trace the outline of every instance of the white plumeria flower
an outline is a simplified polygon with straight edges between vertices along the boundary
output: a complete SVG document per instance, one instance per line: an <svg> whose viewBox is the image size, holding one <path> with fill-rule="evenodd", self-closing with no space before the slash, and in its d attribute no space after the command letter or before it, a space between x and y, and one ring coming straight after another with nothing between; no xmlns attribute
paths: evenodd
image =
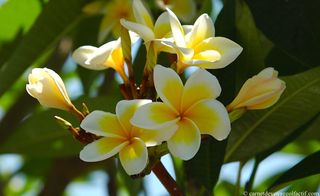
<svg viewBox="0 0 320 196"><path fill-rule="evenodd" d="M144 40L146 44L150 44L150 40L155 42L157 51L164 51L168 49L171 51L170 48L160 45L160 40L162 39L171 40L173 41L171 37L170 38L171 32L169 18L169 16L167 12L162 13L158 18L154 24L152 16L149 13L140 0L134 0L133 3L133 13L135 17L136 21L137 22L131 22L124 19L121 19L121 24L126 28L136 33Z"/></svg>
<svg viewBox="0 0 320 196"><path fill-rule="evenodd" d="M257 109L263 109L267 108L271 106L277 102L284 91L286 87L285 82L278 78L278 72L274 70L274 68L270 67L263 70L258 74L247 80L242 87L236 98L232 102L232 103L227 106L228 110L230 111L234 110L238 108L245 108L250 110Z"/></svg>
<svg viewBox="0 0 320 196"><path fill-rule="evenodd" d="M168 127L175 130L174 135L167 141L169 150L173 155L185 160L191 159L196 154L199 149L201 140L200 134L208 134L219 140L225 139L229 134L231 127L230 122L226 108L219 101L215 100L221 94L221 88L218 81L215 76L203 69L199 69L190 76L184 86L176 71L166 68L160 65L156 65L154 71L154 80L156 91L163 102L149 103L140 107L132 118L131 122L136 126L149 129L158 129Z"/></svg>
<svg viewBox="0 0 320 196"><path fill-rule="evenodd" d="M177 53L178 59L177 66L177 70L180 74L187 66L196 66L208 69L215 69L222 68L226 66L235 60L241 52L242 48L236 43L226 38L222 37L215 37L215 31L213 23L210 17L206 14L201 15L196 21L189 32L187 32L184 30L175 14L169 9L167 7L167 12L169 13L170 23L173 39L174 37L174 43L169 41L162 41L162 43L166 45L175 49L175 53Z"/></svg>
<svg viewBox="0 0 320 196"><path fill-rule="evenodd" d="M26 89L29 94L40 102L40 104L45 106L65 110L70 111L74 109L74 105L72 104L68 95L64 84L62 80L58 74L52 70L45 68L34 68L28 77L29 84L26 85Z"/></svg>
<svg viewBox="0 0 320 196"><path fill-rule="evenodd" d="M98 136L102 136L103 137L85 146L83 150L80 153L80 158L85 161L90 162L100 161L111 157L119 153L120 162L127 173L130 175L138 174L146 167L148 160L148 154L147 147L157 145L171 137L173 130L165 129L160 131L143 129L133 126L129 121L135 113L136 109L143 105L152 102L149 100L121 100L116 107L116 114L99 111L94 111L84 118L80 126L85 130Z"/></svg>
<svg viewBox="0 0 320 196"><path fill-rule="evenodd" d="M120 76L126 81L127 79L124 68L125 62L121 46L121 40L120 38L114 41L111 41L99 47L99 48L91 46L82 46L75 50L72 55L73 58L77 63L86 68L94 70L101 70L109 68L112 68L119 73ZM139 39L138 35L133 32L129 32L132 44L134 44Z"/></svg>

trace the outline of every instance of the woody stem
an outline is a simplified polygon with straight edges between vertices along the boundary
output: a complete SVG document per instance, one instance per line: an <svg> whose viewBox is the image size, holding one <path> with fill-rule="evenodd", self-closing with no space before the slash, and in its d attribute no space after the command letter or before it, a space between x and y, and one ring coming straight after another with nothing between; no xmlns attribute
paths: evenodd
<svg viewBox="0 0 320 196"><path fill-rule="evenodd" d="M157 177L166 189L170 194L170 195L177 196L182 196L183 194L181 190L178 186L176 182L170 175L164 166L161 162L162 161L158 161L154 166L152 169L152 170Z"/></svg>

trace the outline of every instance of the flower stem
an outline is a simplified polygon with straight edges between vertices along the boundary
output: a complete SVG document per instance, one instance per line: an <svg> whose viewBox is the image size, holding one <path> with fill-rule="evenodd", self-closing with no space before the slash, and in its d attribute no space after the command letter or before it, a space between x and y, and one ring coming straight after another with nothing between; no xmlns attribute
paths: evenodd
<svg viewBox="0 0 320 196"><path fill-rule="evenodd" d="M80 121L81 122L84 118L85 117L82 112L80 112L74 105L70 110L70 112L76 116L77 116Z"/></svg>
<svg viewBox="0 0 320 196"><path fill-rule="evenodd" d="M229 112L229 116L231 123L235 121L241 117L245 114L247 110L244 108L239 108L241 109L237 109L232 111L227 111Z"/></svg>
<svg viewBox="0 0 320 196"><path fill-rule="evenodd" d="M152 170L157 177L170 194L170 195L175 196L182 196L183 194L181 190L178 186L176 182L170 175L164 166L161 162L162 161L158 161L154 166Z"/></svg>
<svg viewBox="0 0 320 196"><path fill-rule="evenodd" d="M239 163L239 167L238 171L236 184L235 191L234 195L236 196L240 195L241 183L241 177L242 169L244 165L244 163L242 162Z"/></svg>

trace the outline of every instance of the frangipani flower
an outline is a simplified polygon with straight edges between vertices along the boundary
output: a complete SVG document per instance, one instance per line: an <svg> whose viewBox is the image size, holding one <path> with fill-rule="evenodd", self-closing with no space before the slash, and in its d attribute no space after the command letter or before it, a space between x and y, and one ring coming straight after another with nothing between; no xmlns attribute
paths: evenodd
<svg viewBox="0 0 320 196"><path fill-rule="evenodd" d="M169 150L173 155L185 160L191 159L197 152L200 146L201 138L200 134L208 134L219 140L225 139L229 134L231 127L230 122L226 108L219 101L215 100L221 94L221 88L217 79L206 70L200 69L191 75L184 86L177 73L173 70L156 64L154 71L154 80L156 91L163 102L155 102L144 105L139 108L131 120L132 124L139 127L150 129L158 129L168 127L170 130L172 126L176 128L173 136L167 141Z"/></svg>
<svg viewBox="0 0 320 196"><path fill-rule="evenodd" d="M52 70L45 68L34 68L28 77L29 84L26 85L26 89L29 94L40 102L40 104L45 106L64 110L68 111L72 111L74 109L74 105L72 104L68 95L64 84L62 80L58 74Z"/></svg>
<svg viewBox="0 0 320 196"><path fill-rule="evenodd" d="M132 0L115 0L107 2L105 1L98 0L91 3L84 7L84 12L88 14L104 14L104 16L101 22L100 27L98 38L98 42L100 43L106 38L108 34L112 31L115 37L119 37L120 35L121 24L120 23L120 19L123 18L130 20L134 19L133 18L133 15L131 7L132 6L131 1Z"/></svg>
<svg viewBox="0 0 320 196"><path fill-rule="evenodd" d="M85 146L83 150L80 153L80 158L85 161L90 162L100 161L111 157L119 153L120 162L127 173L130 175L138 174L144 169L148 161L148 155L147 146L153 146L158 144L167 139L172 135L173 131L169 129L163 130L164 131L149 130L138 128L132 125L129 120L131 119L137 108L152 101L149 100L123 100L118 103L116 107L116 114L99 111L94 111L84 118L80 126L85 130L98 136L102 136L103 137Z"/></svg>
<svg viewBox="0 0 320 196"><path fill-rule="evenodd" d="M127 76L126 76L124 67L125 63L121 46L121 40L120 38L116 40L109 42L99 47L99 48L91 46L82 46L75 50L72 55L73 58L77 63L86 68L94 70L101 70L106 69L110 67L117 71L124 81L127 81ZM130 31L130 35L132 44L136 42L140 38L134 33Z"/></svg>
<svg viewBox="0 0 320 196"><path fill-rule="evenodd" d="M215 31L213 23L210 17L206 14L201 15L196 21L189 32L187 32L184 30L175 14L169 9L167 9L170 19L170 23L173 37L175 42L162 41L162 43L174 48L178 57L177 70L180 74L184 69L189 66L196 66L208 69L215 69L222 68L234 61L241 52L242 48L236 43L226 38L222 37L215 37Z"/></svg>
<svg viewBox="0 0 320 196"><path fill-rule="evenodd" d="M136 21L137 22L131 22L124 19L121 19L121 24L126 28L138 34L147 44L151 41L155 41L164 38L168 37L170 34L170 26L168 13L164 13L160 15L154 25L153 21L152 17L144 6L143 3L139 0L133 0L133 13L135 17ZM161 46L156 46L159 47Z"/></svg>
<svg viewBox="0 0 320 196"><path fill-rule="evenodd" d="M228 110L230 111L234 110L238 108L245 108L250 110L257 109L264 109L269 107L276 103L284 91L286 87L285 82L281 80L277 77L278 73L275 69L270 67L263 70L258 74L249 79L245 82L236 98L232 102L232 103L227 106Z"/></svg>
<svg viewBox="0 0 320 196"><path fill-rule="evenodd" d="M194 0L183 0L185 1L177 0L156 0L157 5L161 8L164 9L168 8L172 10L181 20L187 22L191 21L194 17L196 13L196 6Z"/></svg>

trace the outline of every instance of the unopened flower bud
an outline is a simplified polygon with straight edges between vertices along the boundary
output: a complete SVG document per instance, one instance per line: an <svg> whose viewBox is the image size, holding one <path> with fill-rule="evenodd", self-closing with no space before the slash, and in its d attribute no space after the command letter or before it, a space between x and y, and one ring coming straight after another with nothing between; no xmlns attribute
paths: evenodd
<svg viewBox="0 0 320 196"><path fill-rule="evenodd" d="M29 82L30 83L26 85L26 89L29 94L40 102L40 104L45 106L55 108L69 111L73 110L74 106L71 102L66 90L65 86L62 80L58 74L52 70L45 68L34 68L28 77Z"/></svg>
<svg viewBox="0 0 320 196"><path fill-rule="evenodd" d="M280 97L286 87L284 82L278 78L278 72L270 67L263 70L258 74L249 79L245 82L236 98L232 102L232 103L227 106L228 111L232 111L238 108L245 108L249 110L258 109L264 109L269 107L276 103Z"/></svg>

